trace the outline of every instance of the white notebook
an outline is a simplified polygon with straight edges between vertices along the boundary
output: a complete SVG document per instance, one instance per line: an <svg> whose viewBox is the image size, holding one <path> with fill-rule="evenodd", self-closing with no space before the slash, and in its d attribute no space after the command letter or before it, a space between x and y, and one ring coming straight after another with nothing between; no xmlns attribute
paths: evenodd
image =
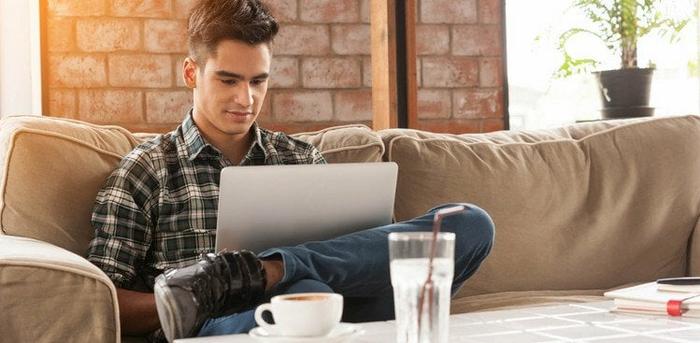
<svg viewBox="0 0 700 343"><path fill-rule="evenodd" d="M621 312L664 315L668 314L667 310L668 302L674 300L681 301L682 316L693 317L700 317L700 292L677 292L661 290L656 282L651 282L640 285L607 292L603 296L614 299L615 307L614 311Z"/></svg>

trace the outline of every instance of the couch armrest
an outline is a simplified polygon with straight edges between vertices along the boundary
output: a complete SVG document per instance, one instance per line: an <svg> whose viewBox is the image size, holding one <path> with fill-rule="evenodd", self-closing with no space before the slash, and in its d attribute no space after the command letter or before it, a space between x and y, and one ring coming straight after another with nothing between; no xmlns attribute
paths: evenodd
<svg viewBox="0 0 700 343"><path fill-rule="evenodd" d="M104 273L85 259L64 249L48 243L28 238L0 234L0 311L3 315L0 325L3 339L9 342L66 342L79 340L88 342L120 342L119 313L115 287Z"/></svg>

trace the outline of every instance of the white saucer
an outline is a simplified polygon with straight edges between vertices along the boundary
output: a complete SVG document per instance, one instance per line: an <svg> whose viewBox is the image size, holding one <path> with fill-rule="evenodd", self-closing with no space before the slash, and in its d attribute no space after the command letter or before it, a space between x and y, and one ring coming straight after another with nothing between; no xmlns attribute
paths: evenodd
<svg viewBox="0 0 700 343"><path fill-rule="evenodd" d="M342 343L349 342L356 337L364 333L364 331L359 325L347 323L339 323L328 335L317 337L303 337L281 336L275 335L270 333L261 327L256 327L249 332L249 335L254 338L263 342L270 343Z"/></svg>

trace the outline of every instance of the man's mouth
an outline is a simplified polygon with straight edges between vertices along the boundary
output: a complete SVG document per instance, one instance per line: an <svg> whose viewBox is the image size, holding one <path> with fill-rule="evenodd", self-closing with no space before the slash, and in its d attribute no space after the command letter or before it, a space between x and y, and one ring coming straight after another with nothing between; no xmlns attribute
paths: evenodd
<svg viewBox="0 0 700 343"><path fill-rule="evenodd" d="M243 117L244 116L252 115L252 112L238 111L230 111L226 110L225 113L230 115L239 116Z"/></svg>

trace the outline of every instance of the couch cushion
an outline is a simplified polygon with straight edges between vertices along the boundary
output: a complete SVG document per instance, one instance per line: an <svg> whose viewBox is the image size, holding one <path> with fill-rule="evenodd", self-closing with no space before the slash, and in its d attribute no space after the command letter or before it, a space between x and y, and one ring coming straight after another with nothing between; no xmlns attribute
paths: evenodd
<svg viewBox="0 0 700 343"><path fill-rule="evenodd" d="M135 146L136 141L127 130L113 126L98 126L77 121L47 117L20 116L4 118L0 123L0 138L2 169L0 173L0 228L4 234L30 237L56 245L83 256L94 233L90 223L91 214L96 194L108 175L117 165L121 158Z"/></svg>
<svg viewBox="0 0 700 343"><path fill-rule="evenodd" d="M561 291L533 291L503 292L469 296L453 299L451 303L451 313L465 313L481 311L508 310L534 307L560 305L564 304L608 301L611 299L603 297L604 290L563 290Z"/></svg>
<svg viewBox="0 0 700 343"><path fill-rule="evenodd" d="M437 204L449 202L471 202L484 208L492 217L496 226L496 242L491 254L478 272L462 287L461 296L512 291L581 289L606 289L618 285L685 273L688 239L700 213L700 155L697 150L700 139L700 117L687 116L625 121L609 121L577 125L560 129L468 135L433 134L411 130L391 130L380 132L387 145L387 159L399 163L399 176L395 214L399 220L418 216Z"/></svg>
<svg viewBox="0 0 700 343"><path fill-rule="evenodd" d="M328 128L318 131L293 134L292 137L299 139L316 146L329 163L368 162L380 162L384 153L384 146L382 141L378 134L366 126L362 125L347 125Z"/></svg>

